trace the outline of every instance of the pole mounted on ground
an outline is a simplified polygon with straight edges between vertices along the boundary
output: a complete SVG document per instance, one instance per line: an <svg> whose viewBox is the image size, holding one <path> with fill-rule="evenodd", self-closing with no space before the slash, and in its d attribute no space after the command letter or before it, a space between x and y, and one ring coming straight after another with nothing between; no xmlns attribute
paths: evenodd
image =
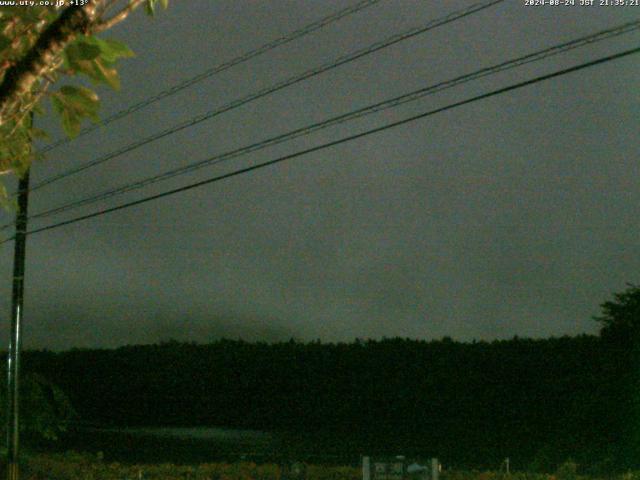
<svg viewBox="0 0 640 480"><path fill-rule="evenodd" d="M18 205L16 213L13 275L11 333L7 363L7 453L8 457L7 480L18 480L19 473L18 464L19 442L19 374L21 343L25 265L27 218L29 187L29 170L27 170L19 180L18 191Z"/></svg>

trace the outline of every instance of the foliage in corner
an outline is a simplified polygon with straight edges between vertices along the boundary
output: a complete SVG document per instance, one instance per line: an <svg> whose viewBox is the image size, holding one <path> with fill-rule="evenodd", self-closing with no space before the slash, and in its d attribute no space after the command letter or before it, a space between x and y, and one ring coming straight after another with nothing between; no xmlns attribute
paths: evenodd
<svg viewBox="0 0 640 480"><path fill-rule="evenodd" d="M36 138L46 138L46 133L32 126L31 113L44 114L43 101L48 98L63 127L64 132L70 137L78 135L84 121L99 122L100 99L92 87L102 85L117 89L121 86L116 66L119 59L132 57L134 53L124 44L112 39L102 38L97 35L126 19L132 11L142 5L151 16L160 8L168 8L168 0L90 0L83 5L66 7L40 6L0 6L0 174L7 173L23 174L37 156L31 145ZM62 78L75 78L71 84L59 85ZM90 81L89 85L83 85L82 78Z"/></svg>
<svg viewBox="0 0 640 480"><path fill-rule="evenodd" d="M65 393L58 387L40 375L30 374L25 376L20 385L21 407L21 414L20 431L28 437L40 441L56 441L69 428L70 424L78 418L76 413ZM4 435L6 431L5 409L1 409L0 418L0 431ZM1 382L0 387L0 402L6 403L6 382Z"/></svg>

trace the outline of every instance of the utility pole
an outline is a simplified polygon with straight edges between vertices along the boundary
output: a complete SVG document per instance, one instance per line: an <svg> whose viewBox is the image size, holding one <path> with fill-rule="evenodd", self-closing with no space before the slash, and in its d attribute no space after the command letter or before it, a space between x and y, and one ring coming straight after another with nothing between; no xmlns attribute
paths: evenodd
<svg viewBox="0 0 640 480"><path fill-rule="evenodd" d="M7 396L7 439L8 459L7 480L18 480L19 471L18 466L19 438L19 375L23 305L26 241L28 197L29 191L29 168L19 180L18 193L18 206L16 214L13 277L12 304L11 334L7 365L7 379L8 383Z"/></svg>

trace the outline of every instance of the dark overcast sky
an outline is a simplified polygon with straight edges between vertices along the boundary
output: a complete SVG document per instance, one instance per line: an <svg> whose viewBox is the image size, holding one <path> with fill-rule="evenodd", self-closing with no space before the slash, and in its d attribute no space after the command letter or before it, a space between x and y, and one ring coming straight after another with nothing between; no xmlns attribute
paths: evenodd
<svg viewBox="0 0 640 480"><path fill-rule="evenodd" d="M331 341L398 336L431 339L447 335L460 340L595 333L599 304L639 277L640 140L638 134L640 58L633 56L469 105L285 163L150 203L29 237L24 336L25 347L67 348L149 343L170 338L206 342L223 336L251 340L316 339ZM640 7L524 7L524 0L508 0L503 4L404 42L203 123L32 194L30 209L33 213L427 85L640 17ZM106 35L126 42L138 55L121 63L122 92L101 91L104 116L350 4L345 1L192 0L172 3L169 10L150 20L140 12ZM32 180L39 180L360 47L473 3L468 1L388 0L295 42L210 79L51 152L47 160L34 166ZM391 110L110 200L100 206L113 205L285 154L526 79L639 45L640 34L634 33L494 76ZM3 345L8 339L13 245L5 244L0 265L0 306L6 314L0 329ZM35 227L96 209L92 206L30 225ZM37 120L53 132L60 132L54 121Z"/></svg>

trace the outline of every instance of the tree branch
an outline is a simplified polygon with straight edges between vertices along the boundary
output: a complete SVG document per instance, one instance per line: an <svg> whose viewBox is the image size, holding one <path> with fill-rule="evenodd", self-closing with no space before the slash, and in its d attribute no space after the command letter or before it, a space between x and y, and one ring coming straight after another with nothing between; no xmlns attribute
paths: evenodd
<svg viewBox="0 0 640 480"><path fill-rule="evenodd" d="M127 6L123 8L116 14L107 20L97 23L93 29L93 33L99 33L103 31L111 28L115 25L123 21L128 17L130 13L141 5L145 0L131 0Z"/></svg>
<svg viewBox="0 0 640 480"><path fill-rule="evenodd" d="M50 80L46 80L43 87L37 92L35 92L34 96L30 103L20 111L17 113L22 115L17 119L14 127L7 137L9 137L13 135L22 122L30 112L31 109L39 102L42 97L47 91L52 82Z"/></svg>
<svg viewBox="0 0 640 480"><path fill-rule="evenodd" d="M55 59L78 34L90 33L92 25L96 22L97 8L103 0L96 0L80 7L76 6L67 7L58 18L45 29L34 45L25 56L14 65L8 69L0 85L0 126L4 124L6 120L19 109L22 97L30 92L34 85L51 66Z"/></svg>

